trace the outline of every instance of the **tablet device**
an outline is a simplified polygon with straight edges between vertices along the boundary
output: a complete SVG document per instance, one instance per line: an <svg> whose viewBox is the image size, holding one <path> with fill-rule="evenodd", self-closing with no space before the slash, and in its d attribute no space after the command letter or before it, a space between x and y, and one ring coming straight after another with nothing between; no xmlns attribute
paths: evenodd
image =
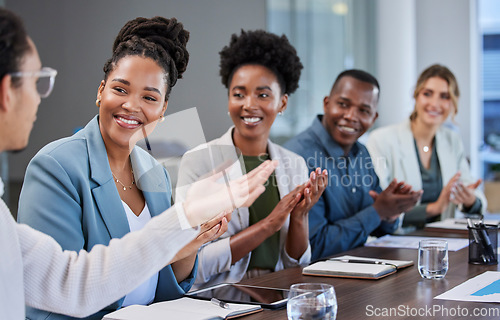
<svg viewBox="0 0 500 320"><path fill-rule="evenodd" d="M222 283L214 286L187 293L185 296L201 299L208 300L215 298L221 301L233 303L255 304L260 305L265 308L276 309L285 307L288 299L289 290L285 289L237 284Z"/></svg>

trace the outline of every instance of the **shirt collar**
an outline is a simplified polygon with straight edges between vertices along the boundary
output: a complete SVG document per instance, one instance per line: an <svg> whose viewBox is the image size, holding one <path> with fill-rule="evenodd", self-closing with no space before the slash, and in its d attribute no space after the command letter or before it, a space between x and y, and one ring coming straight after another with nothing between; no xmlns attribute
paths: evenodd
<svg viewBox="0 0 500 320"><path fill-rule="evenodd" d="M326 150L329 154L331 156L338 158L344 157L344 151L340 146L330 135L326 129L323 125L322 121L323 115L319 115L313 120L312 129L313 133L317 136L319 142ZM351 149L348 154L348 157L356 157L361 150L360 144L357 140Z"/></svg>

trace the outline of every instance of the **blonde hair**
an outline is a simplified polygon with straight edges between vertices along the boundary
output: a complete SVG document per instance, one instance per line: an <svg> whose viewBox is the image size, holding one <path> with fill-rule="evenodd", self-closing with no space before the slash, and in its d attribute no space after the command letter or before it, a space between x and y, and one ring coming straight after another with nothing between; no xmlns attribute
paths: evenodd
<svg viewBox="0 0 500 320"><path fill-rule="evenodd" d="M416 101L418 95L423 88L427 80L434 77L438 77L444 80L448 83L448 89L452 103L454 107L454 112L452 115L452 120L458 112L458 99L460 94L458 84L456 79L453 73L446 67L438 64L434 64L429 67L422 72L419 77L415 88L413 96ZM411 122L417 118L416 105L410 117Z"/></svg>

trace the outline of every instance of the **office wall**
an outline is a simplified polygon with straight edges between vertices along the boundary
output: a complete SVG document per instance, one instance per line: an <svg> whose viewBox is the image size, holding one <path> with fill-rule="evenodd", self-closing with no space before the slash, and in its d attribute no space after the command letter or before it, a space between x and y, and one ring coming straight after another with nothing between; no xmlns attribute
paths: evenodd
<svg viewBox="0 0 500 320"><path fill-rule="evenodd" d="M419 73L432 63L440 63L446 65L455 74L461 92L456 121L464 143L465 150L471 161L472 172L477 176L479 167L478 150L481 139L482 109L478 90L479 86L479 60L478 56L481 49L478 43L479 34L477 22L477 0L417 0L417 72Z"/></svg>
<svg viewBox="0 0 500 320"><path fill-rule="evenodd" d="M379 105L379 117L375 123L376 127L389 125L407 118L412 109L411 89L416 79L416 48L417 44L416 0L378 0L376 7L377 34L376 38L377 71L376 75L379 81L381 90Z"/></svg>
<svg viewBox="0 0 500 320"><path fill-rule="evenodd" d="M413 108L414 101L412 95L418 75L431 64L438 63L446 65L454 72L460 87L461 95L459 103L459 113L455 120L462 137L466 153L470 159L473 173L477 175L479 166L478 150L481 139L480 135L482 123L481 108L478 91L479 83L478 36L475 0L377 0L377 73L381 87L381 96L379 108L379 118L376 125L381 126L401 121L407 118Z"/></svg>
<svg viewBox="0 0 500 320"><path fill-rule="evenodd" d="M85 125L98 111L95 105L96 91L102 76L102 66L111 54L111 48L114 38L125 22L138 16L151 17L157 15L168 17L177 17L191 33L188 47L190 54L189 66L184 76L173 89L168 107L167 114L193 107L198 108L203 128L207 139L212 139L222 134L232 124L227 115L227 94L218 77L219 58L218 53L229 41L230 35L243 29L266 28L266 0L260 0L167 0L130 1L114 0L95 0L77 1L55 0L5 0L5 7L19 14L24 20L29 33L37 45L43 64L59 70L54 91L50 97L42 101L28 148L21 153L9 155L10 180L22 180L28 162L42 146L53 140L72 134L75 128Z"/></svg>
<svg viewBox="0 0 500 320"><path fill-rule="evenodd" d="M102 66L110 54L112 42L119 29L126 21L137 16L175 16L192 32L188 48L191 54L190 63L184 78L179 81L172 93L167 114L197 106L207 139L212 139L223 133L231 124L226 108L227 103L226 92L218 77L218 51L227 44L231 34L242 29L266 28L266 0L152 0L144 1L96 0L78 1L52 0L3 0L5 6L19 14L24 20L30 34L37 44L44 65L60 70L52 96L42 101L29 146L24 152L10 156L11 180L21 180L28 162L41 147L51 141L71 134L75 128L85 125L97 112L94 102L97 88L102 76ZM412 108L411 92L419 72L432 63L439 62L447 65L456 73L462 93L457 121L473 166L477 163L475 154L479 141L479 112L477 68L472 62L476 58L471 48L475 46L474 31L470 26L475 24L475 0L377 0L377 75L381 81L382 93L378 125L384 125L405 119Z"/></svg>

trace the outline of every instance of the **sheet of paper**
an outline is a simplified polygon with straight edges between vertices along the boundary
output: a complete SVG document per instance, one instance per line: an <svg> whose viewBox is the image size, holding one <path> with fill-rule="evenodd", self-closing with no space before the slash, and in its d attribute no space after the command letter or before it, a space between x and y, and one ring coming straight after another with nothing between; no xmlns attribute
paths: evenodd
<svg viewBox="0 0 500 320"><path fill-rule="evenodd" d="M382 247L397 248L418 249L419 241L425 239L430 239L430 237L406 236L386 235L370 242L364 244L368 247ZM469 242L469 239L451 238L445 238L431 237L433 238L447 240L448 244L448 251L457 251L468 246Z"/></svg>
<svg viewBox="0 0 500 320"><path fill-rule="evenodd" d="M487 271L465 282L442 294L435 297L434 299L464 301L487 302L493 302L500 303L500 272L494 271Z"/></svg>

